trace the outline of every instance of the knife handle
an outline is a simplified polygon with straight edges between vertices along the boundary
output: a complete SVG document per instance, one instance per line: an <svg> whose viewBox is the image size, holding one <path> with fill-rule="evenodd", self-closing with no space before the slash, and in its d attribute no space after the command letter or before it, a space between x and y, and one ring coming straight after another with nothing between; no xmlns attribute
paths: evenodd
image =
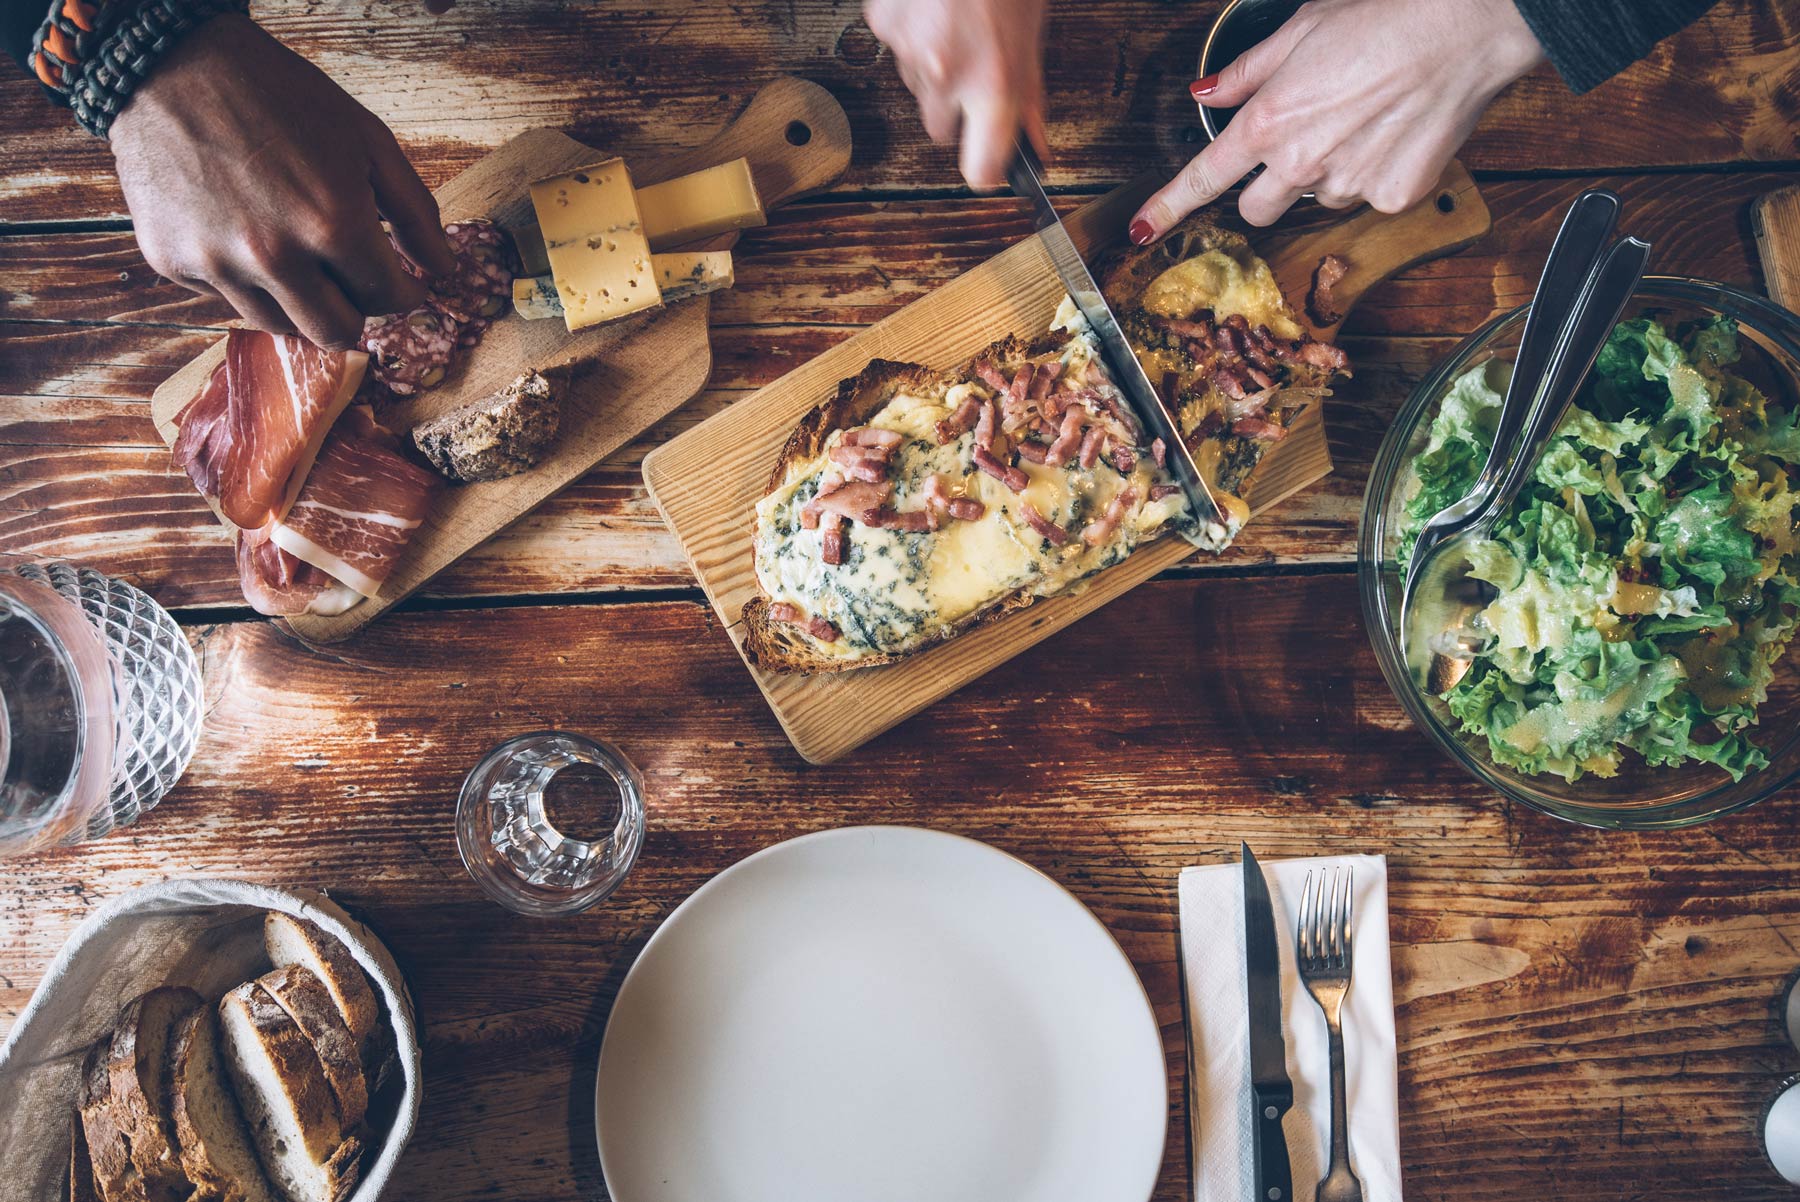
<svg viewBox="0 0 1800 1202"><path fill-rule="evenodd" d="M1291 1168L1282 1117L1291 1105L1291 1098L1283 1099L1258 1093L1254 1126L1254 1169L1255 1189L1252 1202L1292 1202Z"/></svg>

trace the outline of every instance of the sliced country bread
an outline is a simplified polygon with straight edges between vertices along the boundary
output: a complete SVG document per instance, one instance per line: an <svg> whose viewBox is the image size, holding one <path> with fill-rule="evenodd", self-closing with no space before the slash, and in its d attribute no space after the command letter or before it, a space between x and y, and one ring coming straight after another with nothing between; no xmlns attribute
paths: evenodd
<svg viewBox="0 0 1800 1202"><path fill-rule="evenodd" d="M181 1018L169 1044L170 1103L183 1170L196 1187L196 1198L215 1199L219 1202L277 1202L260 1165L221 1059L219 1021L212 1007L200 1006Z"/></svg>
<svg viewBox="0 0 1800 1202"><path fill-rule="evenodd" d="M264 931L266 952L276 968L298 965L309 969L328 989L362 1052L367 1052L370 1036L379 1020L379 1010L374 991L347 948L312 923L285 913L270 911L265 918Z"/></svg>
<svg viewBox="0 0 1800 1202"><path fill-rule="evenodd" d="M102 1202L94 1180L93 1169L80 1112L78 1107L72 1114L70 1142L71 1146L68 1191L69 1202Z"/></svg>
<svg viewBox="0 0 1800 1202"><path fill-rule="evenodd" d="M171 1030L179 1019L202 1004L198 993L183 987L160 987L137 997L123 1008L113 1030L108 1057L108 1072L115 1115L125 1131L131 1158L143 1180L145 1195L153 1202L183 1202L193 1189L182 1169L177 1149L173 1122L167 1108L167 1052Z"/></svg>
<svg viewBox="0 0 1800 1202"><path fill-rule="evenodd" d="M291 1202L337 1202L353 1189L360 1157L360 1142L344 1136L337 1105L317 1054L297 1024L261 986L252 981L228 993L219 1005L228 1072L263 1167L279 1192Z"/></svg>
<svg viewBox="0 0 1800 1202"><path fill-rule="evenodd" d="M368 1085L360 1047L327 987L313 971L299 964L278 968L257 981L277 1002L311 1042L338 1105L342 1127L348 1132L358 1129L367 1113Z"/></svg>

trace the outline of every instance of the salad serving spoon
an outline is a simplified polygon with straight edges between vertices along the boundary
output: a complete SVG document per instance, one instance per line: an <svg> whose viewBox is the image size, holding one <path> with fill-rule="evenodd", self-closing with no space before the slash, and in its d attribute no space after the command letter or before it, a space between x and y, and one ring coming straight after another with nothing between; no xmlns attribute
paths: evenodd
<svg viewBox="0 0 1800 1202"><path fill-rule="evenodd" d="M1640 281L1650 253L1650 244L1629 236L1606 248L1621 206L1615 194L1595 188L1580 195L1563 221L1535 294L1498 418L1489 457L1469 494L1433 517L1420 532L1407 567L1400 608L1401 652L1418 687L1438 696L1460 681L1491 636L1479 617L1498 591L1472 574L1470 547L1489 536L1528 478Z"/></svg>

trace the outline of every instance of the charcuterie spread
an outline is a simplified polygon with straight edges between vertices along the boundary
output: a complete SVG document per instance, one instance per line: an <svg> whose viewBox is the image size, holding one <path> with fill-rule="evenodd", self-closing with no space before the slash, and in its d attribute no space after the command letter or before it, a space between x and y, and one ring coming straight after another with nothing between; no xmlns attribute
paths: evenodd
<svg viewBox="0 0 1800 1202"><path fill-rule="evenodd" d="M758 664L777 671L820 672L887 664L1002 613L1068 589L1179 524L1187 506L1163 465L1167 448L1146 438L1103 365L1086 321L1067 300L1048 333L1029 342L1010 336L950 372L877 359L806 416L788 439L757 508L753 538L759 594L742 608L747 651ZM1341 352L1304 334L1264 265L1240 238L1199 217L1162 247L1118 255L1102 277L1139 354L1161 384L1202 469L1240 524L1248 509L1236 494L1266 445L1285 434L1285 423L1348 366Z"/></svg>

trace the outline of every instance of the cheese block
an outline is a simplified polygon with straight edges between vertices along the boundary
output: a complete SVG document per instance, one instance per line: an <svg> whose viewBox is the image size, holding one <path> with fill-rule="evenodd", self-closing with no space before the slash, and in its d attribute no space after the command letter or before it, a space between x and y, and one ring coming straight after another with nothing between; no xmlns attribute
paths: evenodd
<svg viewBox="0 0 1800 1202"><path fill-rule="evenodd" d="M741 158L638 190L637 197L651 250L662 251L723 232L766 225L766 214L747 159ZM526 277L548 275L552 269L539 225L526 225L511 231Z"/></svg>
<svg viewBox="0 0 1800 1202"><path fill-rule="evenodd" d="M530 192L566 324L571 332L620 319L656 306L662 301L650 260L650 249L629 173L622 160L615 158L533 183Z"/></svg>
<svg viewBox="0 0 1800 1202"><path fill-rule="evenodd" d="M747 159L740 158L638 190L638 203L644 217L646 235L653 250L662 251L720 233L765 225L768 221Z"/></svg>
<svg viewBox="0 0 1800 1202"><path fill-rule="evenodd" d="M671 303L731 287L735 281L730 251L680 252L652 255L651 260L663 303ZM528 320L562 317L565 313L552 276L515 278L513 285L513 304L516 313Z"/></svg>

